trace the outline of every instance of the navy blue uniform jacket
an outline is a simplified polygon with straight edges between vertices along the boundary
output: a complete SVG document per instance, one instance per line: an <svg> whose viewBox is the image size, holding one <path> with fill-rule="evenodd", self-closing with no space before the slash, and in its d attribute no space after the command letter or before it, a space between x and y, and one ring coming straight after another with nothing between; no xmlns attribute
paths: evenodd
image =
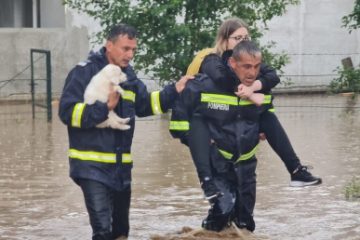
<svg viewBox="0 0 360 240"><path fill-rule="evenodd" d="M138 79L131 65L121 70L127 74L127 81L120 85L125 91L114 111L121 117L126 118L131 118L130 123L131 128L125 131L108 128L96 128L95 126L107 119L108 111L107 104L98 101L90 105L84 103L84 95L85 89L92 77L108 64L104 47L99 52L90 54L88 60L77 65L68 74L60 101L59 112L59 116L63 123L67 125L69 138L69 147L70 177L75 181L80 178L92 179L103 183L116 190L121 190L127 187L131 184L131 170L133 165L133 161L131 155L131 148L135 125L135 116L143 117L155 114L160 114L166 111L170 108L178 94L177 93L174 84L168 85L161 91L157 91L149 93L144 83Z"/></svg>

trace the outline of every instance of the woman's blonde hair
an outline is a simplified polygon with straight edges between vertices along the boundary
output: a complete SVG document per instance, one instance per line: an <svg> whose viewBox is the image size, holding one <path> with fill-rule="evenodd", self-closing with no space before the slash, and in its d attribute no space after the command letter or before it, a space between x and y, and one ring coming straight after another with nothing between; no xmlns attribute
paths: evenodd
<svg viewBox="0 0 360 240"><path fill-rule="evenodd" d="M222 56L223 52L227 50L227 42L228 40L230 35L238 29L242 27L243 27L247 29L248 27L247 23L246 22L239 18L235 17L227 19L221 24L221 25L218 30L214 49L215 53L219 55L220 56Z"/></svg>

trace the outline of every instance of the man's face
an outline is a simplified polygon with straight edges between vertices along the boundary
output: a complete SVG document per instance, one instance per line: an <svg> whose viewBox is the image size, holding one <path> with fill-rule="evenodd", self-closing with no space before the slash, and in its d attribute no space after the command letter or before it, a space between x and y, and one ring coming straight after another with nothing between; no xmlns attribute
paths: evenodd
<svg viewBox="0 0 360 240"><path fill-rule="evenodd" d="M120 35L116 41L115 42L109 41L107 41L105 46L106 48L106 53L109 63L111 63L117 65L121 67L126 67L130 64L128 63L133 59L137 46L137 42L136 38L130 39L129 40L128 35Z"/></svg>
<svg viewBox="0 0 360 240"><path fill-rule="evenodd" d="M231 57L230 60L230 64L233 70L243 85L247 86L251 86L256 79L256 78L259 73L261 62L261 55L259 54L254 56L246 53L242 53L239 60L234 59L236 58Z"/></svg>

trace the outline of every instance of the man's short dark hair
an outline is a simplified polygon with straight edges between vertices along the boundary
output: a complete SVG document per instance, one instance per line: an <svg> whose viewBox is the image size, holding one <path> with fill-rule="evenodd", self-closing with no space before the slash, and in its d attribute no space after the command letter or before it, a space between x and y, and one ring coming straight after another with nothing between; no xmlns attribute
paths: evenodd
<svg viewBox="0 0 360 240"><path fill-rule="evenodd" d="M137 37L137 30L132 26L125 24L121 24L123 23L116 25L110 29L107 36L107 40L111 41L115 41L121 35L127 35L129 39L133 39Z"/></svg>
<svg viewBox="0 0 360 240"><path fill-rule="evenodd" d="M244 53L254 56L259 55L261 56L261 51L257 44L253 42L248 40L245 40L240 42L234 47L232 57L237 60L240 60L240 55L242 55Z"/></svg>

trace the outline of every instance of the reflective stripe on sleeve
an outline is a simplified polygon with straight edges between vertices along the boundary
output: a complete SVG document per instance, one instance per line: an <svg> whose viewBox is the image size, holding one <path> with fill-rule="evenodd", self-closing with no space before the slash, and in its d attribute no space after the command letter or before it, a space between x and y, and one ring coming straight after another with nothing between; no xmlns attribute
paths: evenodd
<svg viewBox="0 0 360 240"><path fill-rule="evenodd" d="M71 125L72 127L76 127L80 128L81 126L81 121L83 112L86 105L85 103L78 103L74 106L72 114Z"/></svg>
<svg viewBox="0 0 360 240"><path fill-rule="evenodd" d="M160 99L160 91L156 91L151 93L151 103L152 111L154 115L158 114L162 114L163 113L161 108Z"/></svg>
<svg viewBox="0 0 360 240"><path fill-rule="evenodd" d="M71 158L80 160L85 161L92 161L104 163L116 163L116 154L114 153L108 153L92 151L84 151L73 149L69 149L69 157Z"/></svg>
<svg viewBox="0 0 360 240"><path fill-rule="evenodd" d="M122 163L126 163L127 164L132 163L132 158L130 153L123 153L122 156Z"/></svg>
<svg viewBox="0 0 360 240"><path fill-rule="evenodd" d="M124 91L124 92L121 97L125 100L126 100L130 101L135 102L136 95L133 91L125 90Z"/></svg>
<svg viewBox="0 0 360 240"><path fill-rule="evenodd" d="M170 121L169 130L184 131L190 130L189 129L189 122L187 121Z"/></svg>
<svg viewBox="0 0 360 240"><path fill-rule="evenodd" d="M270 104L271 102L271 100L272 96L270 95L265 95L264 99L263 104Z"/></svg>

